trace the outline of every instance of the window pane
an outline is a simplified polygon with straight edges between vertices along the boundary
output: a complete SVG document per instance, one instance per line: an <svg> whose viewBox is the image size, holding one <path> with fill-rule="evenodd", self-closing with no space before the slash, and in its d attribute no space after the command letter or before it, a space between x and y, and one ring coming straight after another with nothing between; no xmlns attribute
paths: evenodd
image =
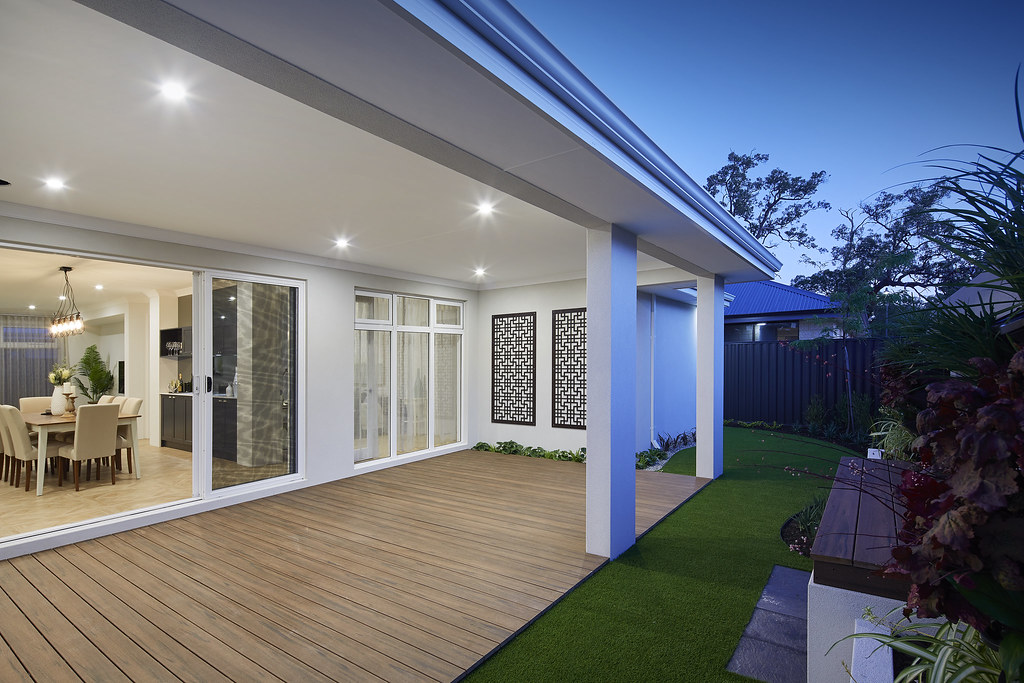
<svg viewBox="0 0 1024 683"><path fill-rule="evenodd" d="M428 389L429 333L398 332L397 336L398 350L398 389L397 404L398 416L397 453L402 454L426 449L428 445Z"/></svg>
<svg viewBox="0 0 1024 683"><path fill-rule="evenodd" d="M429 300L427 299L399 296L397 299L397 325L425 327L429 325Z"/></svg>
<svg viewBox="0 0 1024 683"><path fill-rule="evenodd" d="M753 341L753 334L754 328L753 324L725 324L724 342L748 342Z"/></svg>
<svg viewBox="0 0 1024 683"><path fill-rule="evenodd" d="M361 320L373 320L386 322L390 320L389 307L390 299L386 297L357 293L355 299L355 318Z"/></svg>
<svg viewBox="0 0 1024 683"><path fill-rule="evenodd" d="M355 462L390 457L390 332L380 331L356 330L355 339L354 423L355 427L354 444Z"/></svg>
<svg viewBox="0 0 1024 683"><path fill-rule="evenodd" d="M435 373L434 410L435 446L450 444L460 442L461 366L461 335L445 334L436 334L435 339L435 351L434 355Z"/></svg>
<svg viewBox="0 0 1024 683"><path fill-rule="evenodd" d="M461 306L453 304L447 304L439 303L436 307L436 313L437 317L436 324L441 325L448 325L457 326L461 325Z"/></svg>

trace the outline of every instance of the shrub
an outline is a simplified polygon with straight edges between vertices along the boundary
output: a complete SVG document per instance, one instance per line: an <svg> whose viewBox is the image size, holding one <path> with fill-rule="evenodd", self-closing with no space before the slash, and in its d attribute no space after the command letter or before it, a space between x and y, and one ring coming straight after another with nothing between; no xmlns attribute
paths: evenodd
<svg viewBox="0 0 1024 683"><path fill-rule="evenodd" d="M922 435L913 444L922 465L904 473L900 489L906 501L907 510L897 546L886 571L908 575L912 584L907 609L925 618L943 615L952 622L962 621L1002 641L1010 651L1024 652L1024 429L1024 350L1015 353L1008 366L1001 368L988 358L970 360L980 378L977 384L956 378L928 385L928 408L918 415L918 428Z"/></svg>
<svg viewBox="0 0 1024 683"><path fill-rule="evenodd" d="M820 395L813 395L805 412L805 420L810 429L812 434L822 433L829 419L829 415L823 399Z"/></svg>
<svg viewBox="0 0 1024 683"><path fill-rule="evenodd" d="M495 449L496 452L507 454L523 454L523 446L513 440L508 440L510 441L497 442Z"/></svg>
<svg viewBox="0 0 1024 683"><path fill-rule="evenodd" d="M636 469L645 469L650 466L655 464L667 456L666 452L660 448L653 447L643 451L636 452Z"/></svg>
<svg viewBox="0 0 1024 683"><path fill-rule="evenodd" d="M473 446L473 450L491 452L495 450L489 443L481 441Z"/></svg>

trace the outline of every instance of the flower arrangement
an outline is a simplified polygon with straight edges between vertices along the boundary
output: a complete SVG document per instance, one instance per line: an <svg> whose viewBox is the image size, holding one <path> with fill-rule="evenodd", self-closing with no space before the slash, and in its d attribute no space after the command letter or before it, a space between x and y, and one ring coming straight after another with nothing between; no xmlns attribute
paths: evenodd
<svg viewBox="0 0 1024 683"><path fill-rule="evenodd" d="M48 375L48 381L55 386L61 386L72 379L75 373L75 368L64 362L54 364Z"/></svg>

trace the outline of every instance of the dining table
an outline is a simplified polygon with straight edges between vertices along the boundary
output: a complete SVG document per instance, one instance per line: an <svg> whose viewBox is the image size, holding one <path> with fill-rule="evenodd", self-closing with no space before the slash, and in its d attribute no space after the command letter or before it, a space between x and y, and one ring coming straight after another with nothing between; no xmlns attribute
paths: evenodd
<svg viewBox="0 0 1024 683"><path fill-rule="evenodd" d="M37 496L41 496L43 492L45 464L48 440L51 435L61 433L74 432L76 427L76 414L66 414L59 416L36 412L22 412L22 417L31 431L38 434ZM137 421L141 414L123 414L118 416L117 425L128 427L129 439L132 445L133 469L137 479L141 477L138 458L138 436Z"/></svg>

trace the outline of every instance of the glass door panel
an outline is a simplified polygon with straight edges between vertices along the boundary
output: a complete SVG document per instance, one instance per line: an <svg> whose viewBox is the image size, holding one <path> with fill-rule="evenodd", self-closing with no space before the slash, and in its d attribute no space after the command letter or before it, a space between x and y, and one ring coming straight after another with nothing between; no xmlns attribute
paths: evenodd
<svg viewBox="0 0 1024 683"><path fill-rule="evenodd" d="M355 462L389 457L391 449L390 430L391 361L390 332L374 330L355 330L354 404L354 436Z"/></svg>
<svg viewBox="0 0 1024 683"><path fill-rule="evenodd" d="M428 447L429 393L429 334L417 332L397 332L398 370L398 395L397 454L401 454L424 450Z"/></svg>
<svg viewBox="0 0 1024 683"><path fill-rule="evenodd" d="M434 446L440 446L459 442L461 438L460 430L461 396L461 334L435 334L434 367L435 372L434 389Z"/></svg>
<svg viewBox="0 0 1024 683"><path fill-rule="evenodd" d="M296 351L297 289L289 286L218 278L213 278L211 307L213 400L212 421L212 489L217 489L296 473Z"/></svg>

